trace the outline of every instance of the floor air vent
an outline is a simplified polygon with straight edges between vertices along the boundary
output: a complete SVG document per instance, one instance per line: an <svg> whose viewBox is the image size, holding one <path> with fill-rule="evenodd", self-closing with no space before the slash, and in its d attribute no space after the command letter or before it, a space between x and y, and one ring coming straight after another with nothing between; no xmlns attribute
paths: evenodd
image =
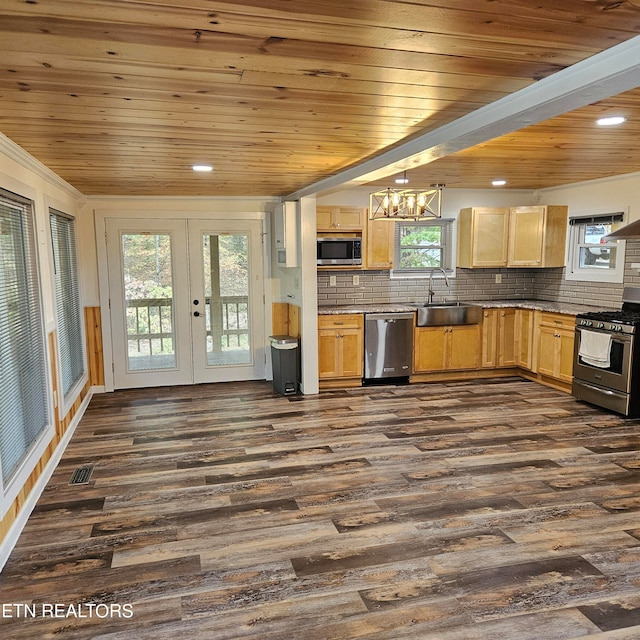
<svg viewBox="0 0 640 640"><path fill-rule="evenodd" d="M89 480L94 469L94 465L89 465L75 469L69 482L69 485L88 484Z"/></svg>

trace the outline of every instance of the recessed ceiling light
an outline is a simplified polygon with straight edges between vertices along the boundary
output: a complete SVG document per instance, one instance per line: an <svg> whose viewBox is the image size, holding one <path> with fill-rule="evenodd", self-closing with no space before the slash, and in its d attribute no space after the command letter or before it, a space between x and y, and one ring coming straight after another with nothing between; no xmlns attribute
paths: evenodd
<svg viewBox="0 0 640 640"><path fill-rule="evenodd" d="M198 172L208 172L212 171L213 167L209 165L193 165L191 170Z"/></svg>
<svg viewBox="0 0 640 640"><path fill-rule="evenodd" d="M492 183L493 186L502 186L506 185L506 180L500 179L496 179L498 180L493 180Z"/></svg>
<svg viewBox="0 0 640 640"><path fill-rule="evenodd" d="M597 125L602 126L611 126L620 124L626 121L626 118L621 116L611 116L609 117L605 117L601 118L596 121Z"/></svg>

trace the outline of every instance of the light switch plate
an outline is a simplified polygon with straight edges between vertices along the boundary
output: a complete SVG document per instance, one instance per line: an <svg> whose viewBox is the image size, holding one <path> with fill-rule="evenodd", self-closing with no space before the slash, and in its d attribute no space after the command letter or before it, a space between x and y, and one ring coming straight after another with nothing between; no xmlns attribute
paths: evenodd
<svg viewBox="0 0 640 640"><path fill-rule="evenodd" d="M330 275L329 282L330 286L336 286L336 276L334 275Z"/></svg>
<svg viewBox="0 0 640 640"><path fill-rule="evenodd" d="M496 284L500 284L502 281L502 274L498 273L499 274L495 274L495 282Z"/></svg>
<svg viewBox="0 0 640 640"><path fill-rule="evenodd" d="M358 275L353 275L353 284L354 286L358 286L360 283L360 276Z"/></svg>

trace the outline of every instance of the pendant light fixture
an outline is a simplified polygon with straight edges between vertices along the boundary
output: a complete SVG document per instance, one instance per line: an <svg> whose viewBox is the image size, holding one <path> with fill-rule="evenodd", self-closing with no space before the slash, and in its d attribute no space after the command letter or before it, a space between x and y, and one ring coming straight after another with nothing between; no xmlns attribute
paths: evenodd
<svg viewBox="0 0 640 640"><path fill-rule="evenodd" d="M370 194L369 218L373 220L382 219L395 219L418 220L441 217L442 191L445 184L432 184L430 189L395 189L389 188Z"/></svg>

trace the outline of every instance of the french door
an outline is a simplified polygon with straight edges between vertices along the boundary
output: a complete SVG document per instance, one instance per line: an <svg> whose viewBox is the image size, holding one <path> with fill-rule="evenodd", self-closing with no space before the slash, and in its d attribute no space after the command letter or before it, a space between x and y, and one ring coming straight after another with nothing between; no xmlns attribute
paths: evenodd
<svg viewBox="0 0 640 640"><path fill-rule="evenodd" d="M263 285L261 241L262 223L257 220L223 221L216 220L134 219L106 218L107 253L113 357L114 388L126 388L238 380L265 378L265 353Z"/></svg>

